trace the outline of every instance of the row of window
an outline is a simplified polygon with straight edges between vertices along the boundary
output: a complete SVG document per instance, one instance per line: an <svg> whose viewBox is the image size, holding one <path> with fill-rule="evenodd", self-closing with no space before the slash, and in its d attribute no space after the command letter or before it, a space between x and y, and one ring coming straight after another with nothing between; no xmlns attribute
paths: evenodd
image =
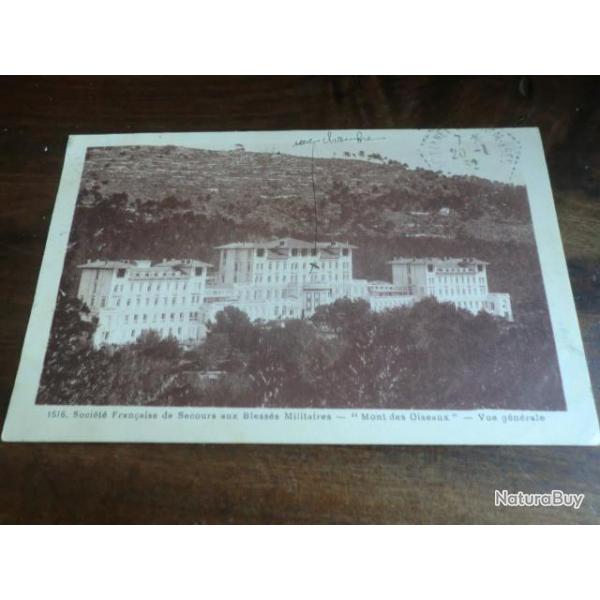
<svg viewBox="0 0 600 600"><path fill-rule="evenodd" d="M145 323L149 322L156 323L160 321L169 321L173 322L177 320L184 321L187 313L181 312L179 313L166 313L149 315L145 314L139 314L137 313L124 315L124 323L136 323L140 322ZM198 312L193 311L189 313L188 317L190 321L198 320L199 314Z"/></svg>
<svg viewBox="0 0 600 600"><path fill-rule="evenodd" d="M175 335L180 336L182 335L182 327L174 328L168 327L170 328L160 328L156 330L159 334L162 337L166 335L171 336ZM148 331L150 331L153 329L139 329L141 330L131 329L131 338L134 339L140 335Z"/></svg>
<svg viewBox="0 0 600 600"><path fill-rule="evenodd" d="M487 295L486 287L482 286L478 288L476 287L454 288L455 287L434 288L429 289L434 295L438 295L442 297L447 296L463 295L464 296L479 295L483 296Z"/></svg>
<svg viewBox="0 0 600 600"><path fill-rule="evenodd" d="M309 275L305 274L299 276L295 273L291 274L289 280L285 274L281 276L277 275L273 276L269 275L265 277L261 274L257 274L254 279L254 283L288 283L309 282L315 283L318 282L346 281L350 279L350 276L348 272L341 274L313 273ZM233 282L237 283L235 275Z"/></svg>
<svg viewBox="0 0 600 600"><path fill-rule="evenodd" d="M142 298L138 296L135 300L128 298L125 300L123 305L128 307L132 305L139 306L143 305L148 306L152 305L157 306L159 305L161 300L158 296L153 298L146 297L144 302L142 302ZM162 305L177 305L179 304L186 305L188 301L187 297L183 297L179 298L174 296L170 298L166 297L161 298L163 299ZM201 298L199 294L190 296L191 304L197 304L201 302ZM119 297L113 297L113 306L118 307L122 306L122 299ZM106 307L107 301L107 297L101 297L99 306L102 308ZM96 307L96 299L93 295L90 301L90 307ZM81 301L85 300L83 296L80 296Z"/></svg>
<svg viewBox="0 0 600 600"><path fill-rule="evenodd" d="M437 281L445 285L447 285L452 282L465 284L466 283L477 284L477 280L480 285L485 285L485 278L481 275L478 279L474 276L464 275L457 276L453 276L441 275L443 276L432 277L428 277L428 282L432 284Z"/></svg>
<svg viewBox="0 0 600 600"><path fill-rule="evenodd" d="M164 270L160 272L156 271L147 271L143 272L137 271L130 273L130 277L139 278L180 277L188 277L192 274L187 271L175 271L170 269L168 270ZM204 267L195 267L192 273L196 276L202 276L204 272ZM116 273L117 278L124 278L126 274L126 268L118 268Z"/></svg>
<svg viewBox="0 0 600 600"><path fill-rule="evenodd" d="M313 248L310 249L306 248L301 249L293 248L291 250L291 256L295 257L300 256L317 256L318 250L319 249ZM264 257L267 249L259 248L256 251L256 257ZM349 256L349 249L343 247L342 252L342 256ZM225 263L226 252L223 252L224 261Z"/></svg>
<svg viewBox="0 0 600 600"><path fill-rule="evenodd" d="M162 290L167 291L173 290L177 292L180 288L182 291L186 291L188 287L187 282L170 281L172 282L152 283L139 282L137 284L133 283L129 283L128 292L133 293L137 290L138 294L144 291L151 292L154 290L158 292ZM113 293L123 293L125 290L124 284L116 284L113 289ZM197 282L196 285L190 285L190 288L201 289L202 285L201 282Z"/></svg>
<svg viewBox="0 0 600 600"><path fill-rule="evenodd" d="M112 306L116 308L136 306L167 306L188 305L188 296L182 296L162 297L156 296L153 298L147 297L143 298L139 296L135 298L129 298L123 299L118 296L112 296ZM309 282L316 283L331 283L349 280L349 274L345 273L339 276L329 277L325 274L312 273L314 274L302 276L301 281L305 283ZM283 297L283 290L267 290L259 289L254 291L254 299L271 298ZM107 304L107 299L105 296L101 297L98 306L96 297L92 296L89 302L90 308L106 308ZM285 284L287 280L286 276L282 276L281 283L278 276L267 276L266 283L280 283ZM202 303L202 296L198 294L192 294L189 298L191 304L198 304ZM265 283L262 275L257 275L255 279L255 283ZM297 277L294 273L290 278L289 283L298 283ZM250 291L246 291L246 297L250 300ZM81 295L79 300L86 301L85 297Z"/></svg>
<svg viewBox="0 0 600 600"><path fill-rule="evenodd" d="M320 263L299 262L277 261L271 261L267 263L268 270L279 270L280 268L283 270L299 270L301 265L301 269L306 269L316 263L320 269L339 269L339 265L342 264L342 270L349 270L349 261L329 260L327 261L320 261ZM266 263L256 263L256 271L262 271ZM234 271L237 271L238 263L234 263Z"/></svg>
<svg viewBox="0 0 600 600"><path fill-rule="evenodd" d="M127 333L130 339L135 339L141 335L150 331L154 331L162 337L169 336L175 336L181 338L183 333L183 327L147 328L133 328L129 331ZM102 334L102 341L107 342L121 342L123 339L120 331L104 331ZM190 328L188 335L189 340L197 337L198 332L197 328Z"/></svg>
<svg viewBox="0 0 600 600"><path fill-rule="evenodd" d="M301 316L300 309L283 305L282 306L276 305L270 311L268 307L249 307L244 310L252 319L261 318L267 319L272 318L278 319L281 318L296 318Z"/></svg>
<svg viewBox="0 0 600 600"><path fill-rule="evenodd" d="M469 300L470 301L459 301L455 303L458 307L470 310L480 310L486 307L486 302L473 301Z"/></svg>
<svg viewBox="0 0 600 600"><path fill-rule="evenodd" d="M483 301L459 301L455 303L458 307L466 309L478 311L483 309L488 311L495 312L496 310L496 304L490 300L489 302ZM504 307L503 315L507 318L509 317L509 311Z"/></svg>

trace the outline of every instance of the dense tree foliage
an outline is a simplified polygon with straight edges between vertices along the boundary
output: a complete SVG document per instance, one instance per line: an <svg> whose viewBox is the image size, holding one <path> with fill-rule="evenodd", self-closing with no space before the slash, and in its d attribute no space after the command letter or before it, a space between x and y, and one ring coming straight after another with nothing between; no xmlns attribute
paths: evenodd
<svg viewBox="0 0 600 600"><path fill-rule="evenodd" d="M217 314L204 341L192 349L182 349L175 339L161 339L152 331L128 346L93 350L88 342L89 324L82 320L77 327L72 309L58 324L44 372L45 385L40 395L40 402L148 405L290 407L425 408L434 409L504 408L561 409L562 394L556 370L550 367L554 343L542 327L513 325L484 313L475 315L429 298L411 307L372 313L365 301L339 300L330 305L319 307L312 320L293 320L285 322L251 323L245 314L232 306ZM59 355L68 357L64 367L58 359L56 343L68 344Z"/></svg>
<svg viewBox="0 0 600 600"><path fill-rule="evenodd" d="M81 390L91 386L95 367L95 353L92 348L91 339L98 323L90 317L90 310L78 299L68 297L60 292L57 300L54 321L51 329L39 391L39 402L58 400L65 403L71 403L79 397Z"/></svg>

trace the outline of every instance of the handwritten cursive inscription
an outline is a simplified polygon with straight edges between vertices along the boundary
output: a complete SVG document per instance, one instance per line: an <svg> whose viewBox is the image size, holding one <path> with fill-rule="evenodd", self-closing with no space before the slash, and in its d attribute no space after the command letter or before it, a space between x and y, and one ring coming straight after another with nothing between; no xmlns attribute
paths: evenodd
<svg viewBox="0 0 600 600"><path fill-rule="evenodd" d="M300 138L294 141L293 146L296 147L309 145L313 146L319 144L326 145L344 143L364 143L376 141L381 141L386 139L384 136L380 137L374 137L359 130L351 134L336 134L329 130L324 136L318 137Z"/></svg>

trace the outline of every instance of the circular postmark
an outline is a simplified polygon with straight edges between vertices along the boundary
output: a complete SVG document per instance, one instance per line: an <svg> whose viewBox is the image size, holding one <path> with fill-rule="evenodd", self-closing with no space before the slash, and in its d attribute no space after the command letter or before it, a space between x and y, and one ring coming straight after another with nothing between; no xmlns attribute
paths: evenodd
<svg viewBox="0 0 600 600"><path fill-rule="evenodd" d="M446 173L452 173L470 175L509 182L513 180L521 155L521 142L510 131L503 129L457 130L440 129L427 131L421 141L419 149L420 155L429 169Z"/></svg>

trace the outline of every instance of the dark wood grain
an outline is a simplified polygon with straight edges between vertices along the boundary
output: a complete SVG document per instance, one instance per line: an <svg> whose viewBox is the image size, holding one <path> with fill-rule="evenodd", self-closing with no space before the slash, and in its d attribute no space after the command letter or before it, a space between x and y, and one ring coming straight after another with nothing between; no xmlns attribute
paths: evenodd
<svg viewBox="0 0 600 600"><path fill-rule="evenodd" d="M600 389L600 82L595 78L532 77L450 78L307 77L291 78L0 78L0 419L5 414L17 366L69 133L288 129L536 126L541 127L596 397ZM157 522L180 523L316 523L600 523L600 451L594 448L398 447L341 447L173 445L9 444L0 444L0 523L104 523ZM539 492L557 488L587 494L581 509L495 509L492 501L495 488Z"/></svg>

